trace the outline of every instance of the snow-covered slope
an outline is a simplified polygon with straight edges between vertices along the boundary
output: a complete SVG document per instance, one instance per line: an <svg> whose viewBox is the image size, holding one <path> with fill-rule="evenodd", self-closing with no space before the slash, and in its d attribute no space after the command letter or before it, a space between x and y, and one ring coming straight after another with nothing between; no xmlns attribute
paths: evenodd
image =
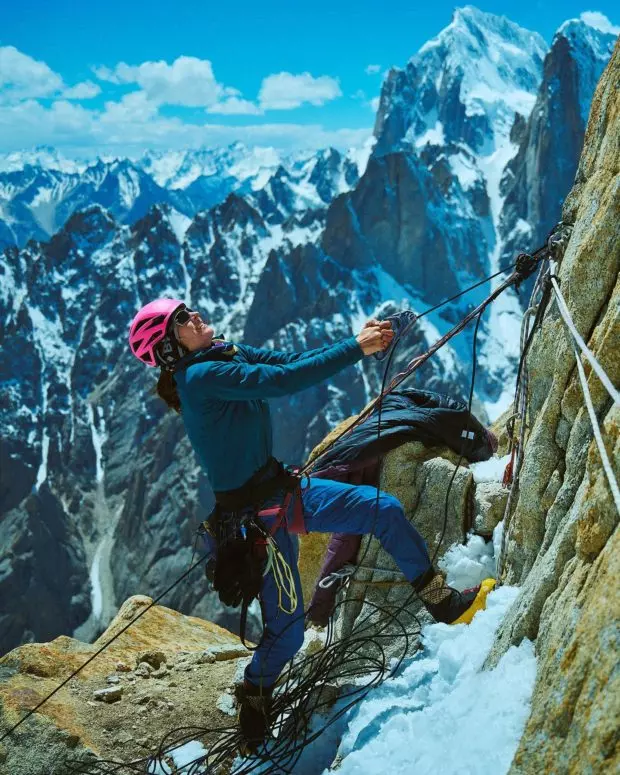
<svg viewBox="0 0 620 775"><path fill-rule="evenodd" d="M536 674L536 660L532 643L527 640L507 653L493 671L481 670L499 625L518 592L516 588L503 587L489 596L486 610L477 615L471 625L450 626L441 624L428 625L422 632L422 651L406 662L395 677L388 680L339 721L331 734L324 734L305 750L295 770L300 775L313 775L319 771L315 763L322 760L327 767L336 759L338 772L348 775L382 775L386 772L418 775L474 773L478 775L500 775L508 771L529 713L530 699ZM333 710L337 713L346 702L340 701ZM341 739L334 751L334 737Z"/></svg>

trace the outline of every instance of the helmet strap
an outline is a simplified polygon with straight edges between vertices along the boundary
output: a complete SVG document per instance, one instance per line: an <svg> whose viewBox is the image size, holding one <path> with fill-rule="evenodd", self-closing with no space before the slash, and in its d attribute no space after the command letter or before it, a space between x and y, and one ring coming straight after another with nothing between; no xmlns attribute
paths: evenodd
<svg viewBox="0 0 620 775"><path fill-rule="evenodd" d="M183 345L179 343L171 330L164 338L155 349L156 358L159 366L168 371L173 371L177 361L189 352Z"/></svg>

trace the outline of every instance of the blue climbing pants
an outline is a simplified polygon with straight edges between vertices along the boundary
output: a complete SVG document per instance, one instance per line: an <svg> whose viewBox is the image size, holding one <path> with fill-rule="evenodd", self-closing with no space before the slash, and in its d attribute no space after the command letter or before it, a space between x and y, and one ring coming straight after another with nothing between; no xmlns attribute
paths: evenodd
<svg viewBox="0 0 620 775"><path fill-rule="evenodd" d="M363 535L372 533L378 538L382 546L393 558L407 580L413 581L429 569L430 560L424 540L406 517L397 498L380 491L377 510L377 489L371 486L353 485L318 478L312 479L302 495L304 512L305 527L308 532L338 532ZM301 585L297 565L296 537L291 536L283 525L275 531L274 538L293 574L297 595L297 607L291 614L280 609L278 591L272 571L264 577L260 598L264 628L263 636L251 662L246 669L246 678L253 683L268 686L274 684L285 665L301 647L304 637L304 610ZM267 528L273 524L273 518L263 519ZM284 596L282 608L290 607L290 601Z"/></svg>

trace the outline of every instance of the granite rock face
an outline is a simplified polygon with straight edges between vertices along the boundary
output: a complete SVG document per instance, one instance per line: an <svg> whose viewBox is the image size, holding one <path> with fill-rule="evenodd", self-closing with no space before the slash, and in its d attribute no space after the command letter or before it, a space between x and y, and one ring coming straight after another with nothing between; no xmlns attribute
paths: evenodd
<svg viewBox="0 0 620 775"><path fill-rule="evenodd" d="M239 643L237 637L216 625L158 606L147 609L152 602L151 598L138 596L126 601L106 631L91 645L62 635L48 644L25 644L0 659L0 736L31 708L132 620L143 614L135 623L6 740L0 744L0 771L12 775L70 775L80 763L92 766L103 758L127 761L150 756L170 729L187 724L213 729L229 725L232 698L228 692L240 674L250 655Z"/></svg>
<svg viewBox="0 0 620 775"><path fill-rule="evenodd" d="M495 664L508 647L527 637L537 640L538 673L531 713L510 773L571 772L607 773L617 770L620 758L615 726L620 713L616 655L620 648L620 588L618 574L618 515L593 435L575 365L575 355L570 337L554 305L547 313L528 358L530 385L528 400L529 432L514 510L509 523L504 581L521 584L522 589L500 630L488 663ZM575 183L563 210L563 218L575 226L557 275L574 323L614 385L620 384L620 224L617 216L620 209L620 111L616 93L620 75L620 50L618 44L596 90ZM618 471L620 463L619 410L586 360L582 357L593 404L613 470Z"/></svg>
<svg viewBox="0 0 620 775"><path fill-rule="evenodd" d="M3 516L0 534L6 551L0 576L0 653L6 651L12 644L21 640L32 641L37 638L45 640L55 637L59 629L71 632L87 617L90 606L88 591L88 576L84 560L84 549L77 529L59 501L45 485L38 492L27 497L20 509L15 508Z"/></svg>

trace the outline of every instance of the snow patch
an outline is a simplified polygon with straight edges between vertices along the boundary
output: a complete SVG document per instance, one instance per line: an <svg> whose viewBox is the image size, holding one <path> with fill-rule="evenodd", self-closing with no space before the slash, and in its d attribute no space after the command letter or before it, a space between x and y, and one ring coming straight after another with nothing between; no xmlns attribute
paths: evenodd
<svg viewBox="0 0 620 775"><path fill-rule="evenodd" d="M437 121L434 126L426 130L420 137L415 140L415 144L416 148L420 148L426 145L436 145L440 146L445 144L445 139L443 126L441 122Z"/></svg>
<svg viewBox="0 0 620 775"><path fill-rule="evenodd" d="M98 622L101 618L103 610L103 593L100 576L100 568L101 558L106 540L105 536L100 542L95 553L89 575L91 586L91 598L92 618Z"/></svg>
<svg viewBox="0 0 620 775"><path fill-rule="evenodd" d="M129 211L140 194L140 187L139 178L137 173L134 169L129 169L118 175L119 196L125 206Z"/></svg>
<svg viewBox="0 0 620 775"><path fill-rule="evenodd" d="M530 701L536 673L536 663L533 645L527 638L517 647L510 648L494 670L485 671L481 669L492 645L496 631L509 607L517 597L518 588L502 587L489 595L486 610L478 613L470 625L453 626L436 624L425 627L422 633L424 651L410 661L399 675L371 693L351 714L349 726L340 745L339 754L344 757L339 770L340 775L378 775L414 772L418 775L461 775L466 772L478 775L502 775L508 771L529 713Z"/></svg>
<svg viewBox="0 0 620 775"><path fill-rule="evenodd" d="M468 537L466 544L453 544L438 562L439 567L446 572L448 584L461 591L477 586L485 579L495 577L495 570L494 547L492 542L486 542L482 537L472 533Z"/></svg>
<svg viewBox="0 0 620 775"><path fill-rule="evenodd" d="M96 464L96 479L97 483L103 482L104 475L103 460L103 446L107 438L105 420L102 407L97 406L97 418L95 421L95 414L92 404L87 404L87 410L93 446L95 452Z"/></svg>
<svg viewBox="0 0 620 775"><path fill-rule="evenodd" d="M186 232L192 222L192 219L174 209L171 209L167 216L168 221L180 245L184 242Z"/></svg>
<svg viewBox="0 0 620 775"><path fill-rule="evenodd" d="M359 148L352 148L348 150L346 155L357 167L359 176L361 177L365 171L374 146L376 143L376 139L374 136L370 136L366 142Z"/></svg>
<svg viewBox="0 0 620 775"><path fill-rule="evenodd" d="M34 486L34 490L37 491L47 478L47 467L49 447L50 439L45 428L43 430L41 445L41 460L38 471L36 481Z"/></svg>
<svg viewBox="0 0 620 775"><path fill-rule="evenodd" d="M461 154L454 154L449 157L449 162L453 173L457 178L461 186L464 190L468 190L476 184L480 177L473 158L465 156Z"/></svg>
<svg viewBox="0 0 620 775"><path fill-rule="evenodd" d="M500 565L502 546L504 531L504 522L502 519L494 528L492 539L495 562L495 577L498 578L501 570L499 566Z"/></svg>
<svg viewBox="0 0 620 775"><path fill-rule="evenodd" d="M164 761L151 760L147 766L147 771L148 775L183 775L189 775L197 772L197 765L208 753L207 749L198 741L190 741L172 750L165 754L165 758L170 759L173 766L172 767Z"/></svg>
<svg viewBox="0 0 620 775"><path fill-rule="evenodd" d="M222 712L227 715L232 716L236 716L236 712L235 703L233 698L231 694L227 693L222 693L218 698L216 703L216 707Z"/></svg>
<svg viewBox="0 0 620 775"><path fill-rule="evenodd" d="M502 457L494 456L488 460L470 464L469 468L473 475L475 482L488 482L492 481L501 482L503 478L504 471L506 466L510 460L511 455L509 454Z"/></svg>

